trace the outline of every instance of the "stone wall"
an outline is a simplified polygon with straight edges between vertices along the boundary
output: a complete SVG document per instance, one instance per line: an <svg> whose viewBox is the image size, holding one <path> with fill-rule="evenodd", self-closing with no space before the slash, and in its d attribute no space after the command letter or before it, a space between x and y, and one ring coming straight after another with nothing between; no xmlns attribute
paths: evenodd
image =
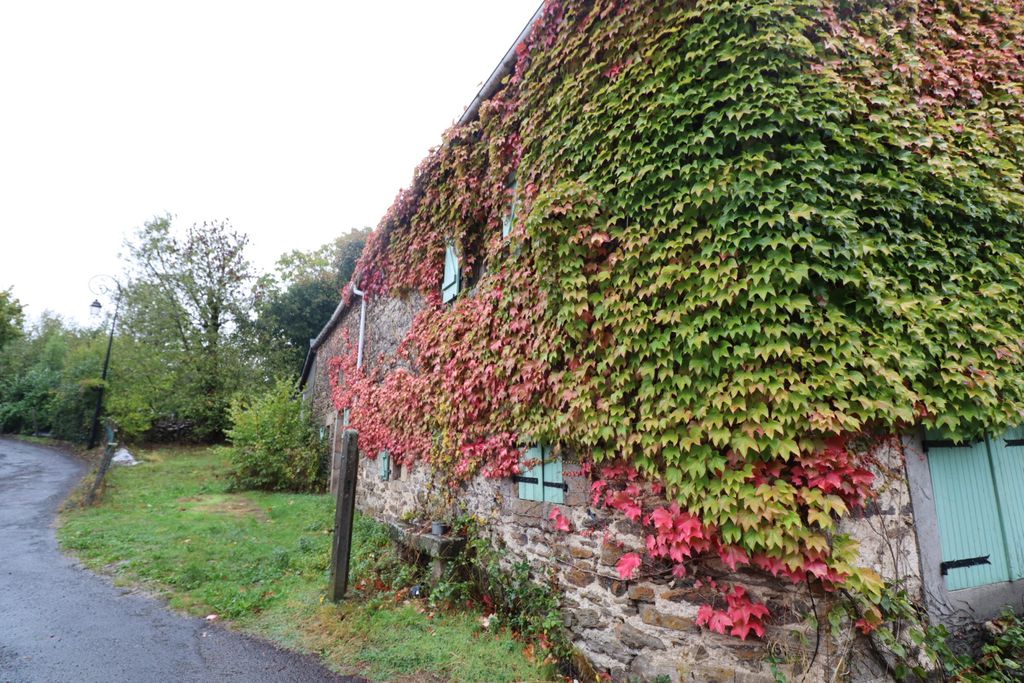
<svg viewBox="0 0 1024 683"><path fill-rule="evenodd" d="M574 532L567 534L555 531L549 519L551 504L520 500L512 480L473 479L458 496L461 512L477 516L508 561L527 560L538 577L553 570L563 590L564 623L575 646L597 670L608 672L615 681L650 681L664 675L673 681L774 681L776 671L790 680L816 681L835 680L874 681L888 679L868 651L867 642L846 624L838 638L831 635L827 617L832 597L803 584L795 586L754 571L731 572L717 559L705 562L698 573L746 586L754 598L767 604L772 614L765 638L745 641L708 632L695 624L698 608L716 598L706 586L698 586L692 578L674 579L669 575L644 576L632 581L621 581L614 567L623 553L644 548L643 528L618 516L613 518L589 505L589 480L579 475L579 467L566 463L563 471L569 488L561 508L572 521ZM862 561L886 578L901 580L914 594L920 593L920 572L911 508L900 449L885 447L877 451L879 496L866 510L843 521L843 530L860 540ZM425 516L434 486L427 466L395 467L387 480L382 480L375 453L362 453L357 494L357 508L386 522ZM366 364L388 363L419 307L417 299L376 301L368 306ZM354 344L358 330L358 306L355 301L317 359L318 387L327 384L325 353L340 352L341 329L348 329ZM321 400L316 405L330 421L334 411Z"/></svg>
<svg viewBox="0 0 1024 683"><path fill-rule="evenodd" d="M326 339L316 351L315 359L304 389L304 394L317 423L333 430L337 411L332 402L329 372L329 362L331 358L342 355L346 350L344 339L346 334L354 345L358 338L359 304L358 298L354 298ZM334 436L332 431L332 441Z"/></svg>
<svg viewBox="0 0 1024 683"><path fill-rule="evenodd" d="M318 424L333 430L336 413L331 397L329 366L330 359L355 349L359 336L360 299L354 296L323 343L316 351L315 358L305 389L305 395ZM370 371L381 363L390 363L414 318L421 307L421 298L417 295L411 295L405 299L388 298L372 300L367 304L364 347L364 366Z"/></svg>
<svg viewBox="0 0 1024 683"><path fill-rule="evenodd" d="M775 681L773 667L791 680L832 680L833 672L841 672L837 680L871 681L888 679L866 651L868 644L847 626L838 639L830 636L826 617L832 598L805 585L792 586L755 571L731 572L717 560L705 562L699 573L744 586L773 613L764 640L743 640L711 633L695 625L698 607L714 600L715 593L689 579L654 576L621 582L614 566L623 553L643 547L643 528L624 519L610 519L588 505L589 481L577 475L578 466L564 465L569 488L565 504L558 506L571 518L575 532L568 534L554 531L548 518L551 504L519 500L515 484L508 480L474 479L458 497L466 512L484 520L494 542L511 560L526 559L538 575L554 569L562 586L565 623L574 643L595 668L609 672L615 680L651 680L666 674L673 681ZM905 483L888 480L877 502L845 524L845 530L860 540L862 561L887 578L901 578L912 591L921 590L911 512ZM430 472L424 467L407 468L382 482L375 460L362 455L356 507L385 521L421 516L431 491ZM900 453L885 448L878 455L897 464ZM820 634L807 617L813 613L822 625Z"/></svg>

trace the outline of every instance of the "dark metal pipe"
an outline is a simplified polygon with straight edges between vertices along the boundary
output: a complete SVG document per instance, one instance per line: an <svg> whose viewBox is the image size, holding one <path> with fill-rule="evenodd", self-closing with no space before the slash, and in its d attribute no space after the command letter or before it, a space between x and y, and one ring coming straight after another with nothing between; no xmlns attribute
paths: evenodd
<svg viewBox="0 0 1024 683"><path fill-rule="evenodd" d="M101 384L98 391L97 396L88 445L89 450L93 448L97 445L99 427L99 422L102 410L102 406L105 387L111 354L113 341L122 293L121 287L117 283L117 288L118 292L116 300L115 309L111 325L101 379Z"/></svg>

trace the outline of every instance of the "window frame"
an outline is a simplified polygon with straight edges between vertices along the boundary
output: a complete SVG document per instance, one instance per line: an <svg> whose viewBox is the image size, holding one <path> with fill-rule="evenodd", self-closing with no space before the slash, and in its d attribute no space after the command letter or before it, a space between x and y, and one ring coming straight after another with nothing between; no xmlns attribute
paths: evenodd
<svg viewBox="0 0 1024 683"><path fill-rule="evenodd" d="M540 461L526 472L512 476L512 481L518 485L517 494L519 499L541 503L564 504L569 485L564 481L563 463L562 458L553 456L551 446L547 444L535 444L526 448L523 453L522 461Z"/></svg>
<svg viewBox="0 0 1024 683"><path fill-rule="evenodd" d="M454 242L449 242L445 244L444 269L442 277L441 288L442 303L448 303L455 300L461 291L462 287L461 268L461 260ZM451 272L448 270L451 265Z"/></svg>
<svg viewBox="0 0 1024 683"><path fill-rule="evenodd" d="M506 239L510 236L515 224L518 206L518 182L514 170L510 175L506 185L506 189L511 190L511 199L507 211L502 214L502 238Z"/></svg>

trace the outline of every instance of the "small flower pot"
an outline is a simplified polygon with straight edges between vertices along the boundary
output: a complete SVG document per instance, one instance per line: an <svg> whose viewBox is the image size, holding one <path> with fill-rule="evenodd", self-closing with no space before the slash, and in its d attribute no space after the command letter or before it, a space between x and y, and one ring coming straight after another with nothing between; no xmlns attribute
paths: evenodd
<svg viewBox="0 0 1024 683"><path fill-rule="evenodd" d="M449 532L450 528L449 524L441 521L432 521L431 526L431 534L438 536L444 536Z"/></svg>

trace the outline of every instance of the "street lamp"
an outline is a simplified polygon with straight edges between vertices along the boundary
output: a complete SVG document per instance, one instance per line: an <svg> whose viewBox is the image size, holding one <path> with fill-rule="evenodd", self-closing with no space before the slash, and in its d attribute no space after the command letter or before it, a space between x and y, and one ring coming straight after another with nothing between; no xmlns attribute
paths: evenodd
<svg viewBox="0 0 1024 683"><path fill-rule="evenodd" d="M116 324L122 295L122 287L116 279L108 275L98 275L90 279L89 288L95 294L109 296L116 292L115 307L110 329L107 348L102 371L101 382L97 396L88 445L89 450L97 445L99 425L104 393ZM97 318L102 310L102 305L97 297L90 305L90 315Z"/></svg>

